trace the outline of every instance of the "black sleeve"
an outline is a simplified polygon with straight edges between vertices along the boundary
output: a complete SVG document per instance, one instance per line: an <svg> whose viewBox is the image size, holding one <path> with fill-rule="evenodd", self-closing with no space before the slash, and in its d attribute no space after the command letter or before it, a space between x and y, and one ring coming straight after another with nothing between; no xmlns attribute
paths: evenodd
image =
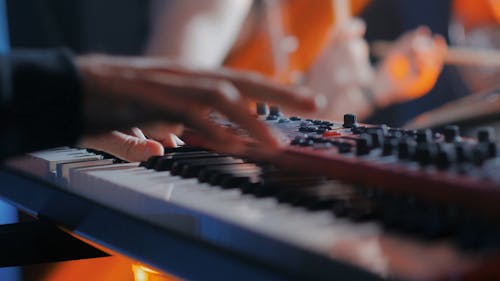
<svg viewBox="0 0 500 281"><path fill-rule="evenodd" d="M62 49L32 51L24 50L15 51L8 55L0 56L0 161L6 157L37 150L64 145L73 144L81 133L82 128L81 111L81 101L82 97L80 77L72 61L72 56L68 50Z"/></svg>

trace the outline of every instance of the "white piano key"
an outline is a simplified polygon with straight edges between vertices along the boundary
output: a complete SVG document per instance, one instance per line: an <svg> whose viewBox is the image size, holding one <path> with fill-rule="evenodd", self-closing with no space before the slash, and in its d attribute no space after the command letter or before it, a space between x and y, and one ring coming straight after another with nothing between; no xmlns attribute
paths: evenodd
<svg viewBox="0 0 500 281"><path fill-rule="evenodd" d="M280 203L275 198L257 198L251 195L244 194L238 189L224 189L204 183L199 183L197 179L187 179L172 175L168 172L159 172L140 167L138 163L117 164L100 166L93 166L91 161L71 164L63 164L63 177L68 176L71 184L66 187L69 191L141 218L161 225L167 222L160 220L161 214L170 212L169 206L172 204L210 216L289 243L325 254L326 250L336 241L354 233L373 234L380 230L376 224L355 224L346 220L338 219L330 212L310 212L304 209ZM68 149L57 151L47 152L35 154L52 163L82 158L93 157L80 150ZM341 189L341 184L332 182L327 184L338 185ZM96 165L103 162L95 161ZM154 205L152 199L156 200Z"/></svg>

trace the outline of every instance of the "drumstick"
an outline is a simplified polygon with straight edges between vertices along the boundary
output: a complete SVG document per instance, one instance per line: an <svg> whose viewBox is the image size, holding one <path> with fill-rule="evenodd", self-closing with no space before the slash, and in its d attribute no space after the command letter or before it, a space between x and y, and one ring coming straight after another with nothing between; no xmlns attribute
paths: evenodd
<svg viewBox="0 0 500 281"><path fill-rule="evenodd" d="M338 26L342 24L347 21L351 17L350 0L332 0L332 6L334 10L335 20L335 25Z"/></svg>
<svg viewBox="0 0 500 281"><path fill-rule="evenodd" d="M485 50L475 49L460 47L448 47L448 51L444 59L444 63L451 65L472 66L495 67L500 67L500 51L494 50ZM376 41L371 44L370 48L371 53L376 57L382 58L386 56L392 46L393 42L383 41Z"/></svg>

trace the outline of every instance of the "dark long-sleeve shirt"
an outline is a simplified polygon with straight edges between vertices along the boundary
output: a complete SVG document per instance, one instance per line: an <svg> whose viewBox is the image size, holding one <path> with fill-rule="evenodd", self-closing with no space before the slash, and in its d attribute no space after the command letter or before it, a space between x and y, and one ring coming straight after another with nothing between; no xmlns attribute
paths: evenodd
<svg viewBox="0 0 500 281"><path fill-rule="evenodd" d="M73 144L81 134L82 128L81 112L82 100L82 93L78 72L73 64L71 53L66 49L34 50L15 50L10 55L0 55L0 161L7 157L31 151L63 145Z"/></svg>

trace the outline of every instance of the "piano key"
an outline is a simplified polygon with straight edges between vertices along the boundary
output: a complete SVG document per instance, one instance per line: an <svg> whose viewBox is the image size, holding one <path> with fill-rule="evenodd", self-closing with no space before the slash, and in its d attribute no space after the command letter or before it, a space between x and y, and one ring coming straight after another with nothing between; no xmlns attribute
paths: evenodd
<svg viewBox="0 0 500 281"><path fill-rule="evenodd" d="M56 169L56 176L60 179L62 183L67 184L69 181L69 177L71 169L77 168L92 167L102 166L106 165L110 165L114 163L114 159L103 159L101 160L95 160L79 162L65 163L61 163L57 164Z"/></svg>
<svg viewBox="0 0 500 281"><path fill-rule="evenodd" d="M188 172L188 169L193 169L195 173L204 167L219 165L228 165L241 164L245 162L240 159L234 159L236 158L225 156L227 157L220 157L204 159L186 159L176 160L172 165L170 172L174 175L179 175L183 173L183 171Z"/></svg>
<svg viewBox="0 0 500 281"><path fill-rule="evenodd" d="M191 159L195 164L206 167L201 171L209 171L235 179L243 175L255 175L256 182L248 183L254 186L271 186L276 192L270 196L261 199L254 195L246 194L244 186L237 186L232 189L225 189L221 186L201 182L196 178L187 179L172 174L168 171L157 171L139 166L139 163L115 164L88 168L85 164L61 164L62 167L74 165L69 171L70 184L65 187L68 191L121 211L158 226L173 227L173 223L169 218L173 210L189 210L190 217L197 212L201 215L193 217L201 234L204 230L204 220L207 216L246 229L252 233L256 233L329 257L350 263L359 263L360 259L353 259L352 255L356 256L367 249L367 244L387 247L388 243L408 243L408 238L391 238L379 221L355 222L357 216L364 217L364 210L370 211L372 207L364 205L368 199L378 202L378 197L356 187L320 177L292 174L288 171L282 172L278 169L258 167L243 160L223 156L215 159L226 159L221 162L209 158ZM342 202L346 213L344 218L339 217L331 208L320 208L312 212L314 203L335 198L334 203ZM383 255L389 255L389 258L405 257L422 264L407 247L393 248L389 252L382 248L376 248ZM292 195L306 198L310 201L295 205L277 200L283 195ZM447 242L445 249L455 254L456 250ZM435 263L440 255L431 255ZM226 160L231 164L223 164ZM394 276L402 276L400 272ZM366 266L362 263L357 265Z"/></svg>
<svg viewBox="0 0 500 281"><path fill-rule="evenodd" d="M228 156L221 155L216 153L206 152L193 152L181 153L173 152L175 153L166 154L163 156L158 158L153 168L157 171L166 171L170 170L175 162L179 160L202 159L217 158L226 157Z"/></svg>
<svg viewBox="0 0 500 281"><path fill-rule="evenodd" d="M123 188L140 190L144 194L173 203L178 203L188 207L216 215L248 222L252 226L256 219L269 221L269 224L265 223L261 226L263 231L271 231L267 228L291 215L301 221L301 213L285 205L280 204L274 199L267 201L243 195L239 190L229 190L217 189L201 184L195 179L185 179L170 175L165 172L161 175L141 167L137 165L122 165L118 167L105 167L88 169L86 173L84 168L78 173L85 173L91 177L100 179L94 183L99 185L99 197L110 203L118 194L111 195L103 191L103 184L108 189L120 189L123 196ZM132 198L128 198L124 204L122 197L110 205L125 205L133 210L140 209L144 212L144 206L139 202L134 203ZM307 224L297 222L297 224L288 223L285 232L294 230L296 234L302 233ZM253 216L241 213L241 209L254 211ZM97 191L86 188L86 192Z"/></svg>

